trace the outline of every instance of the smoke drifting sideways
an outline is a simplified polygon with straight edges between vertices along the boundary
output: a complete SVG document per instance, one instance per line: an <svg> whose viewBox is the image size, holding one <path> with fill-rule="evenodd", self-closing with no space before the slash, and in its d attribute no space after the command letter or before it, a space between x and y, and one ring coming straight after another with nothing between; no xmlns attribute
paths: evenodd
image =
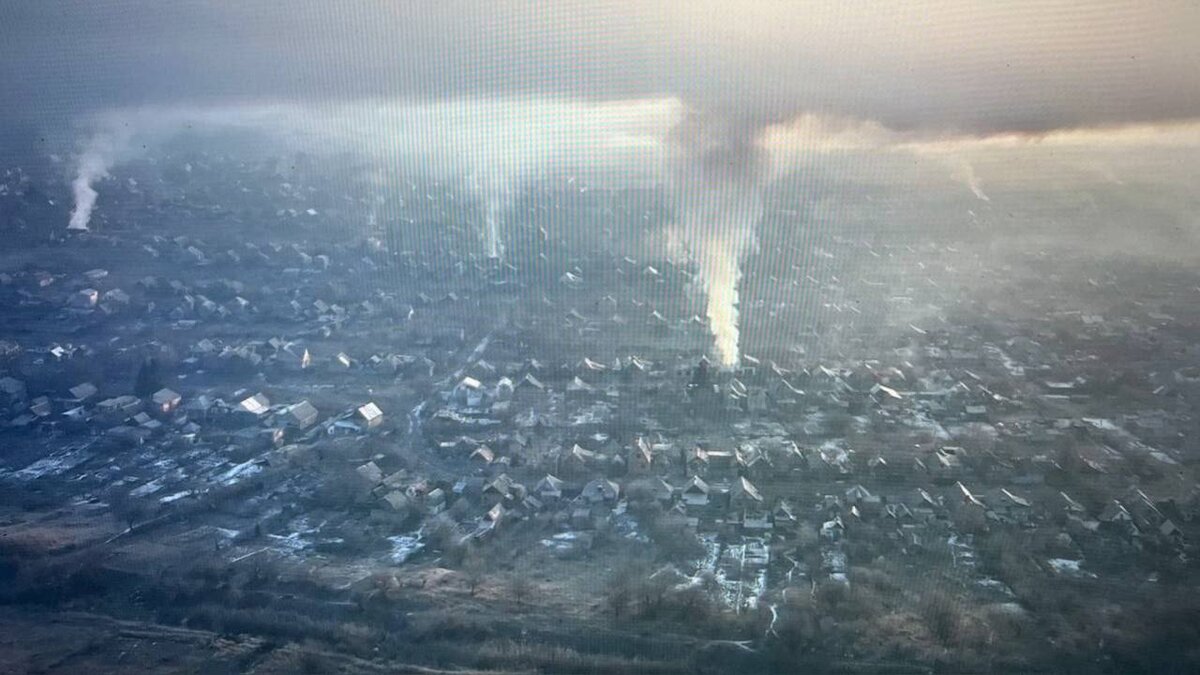
<svg viewBox="0 0 1200 675"><path fill-rule="evenodd" d="M378 183L381 203L394 198L406 173L445 181L471 195L478 202L485 255L504 256L504 226L517 196L529 182L557 174L610 188L668 186L675 199L674 221L665 238L678 240L698 270L717 362L728 369L740 362L739 289L744 262L754 249L766 191L775 179L792 172L823 171L823 157L846 157L862 178L896 183L896 175L878 175L881 154L927 160L947 178L963 184L978 200L991 201L975 168L980 167L988 180L1034 184L1038 190L1068 179L1062 169L1064 158L1085 169L1086 181L1102 174L1110 184L1135 168L1144 176L1148 160L1158 179L1174 176L1182 165L1175 154L1200 148L1200 124L1066 130L1036 135L957 136L944 133L897 132L875 122L804 114L771 123L748 122L698 111L676 98L598 102L525 98L521 99L469 99L423 103L383 99L320 105L272 104L193 108L143 108L102 113L82 122L88 139L81 147L72 184L76 202L68 228L86 230L98 197L95 184L119 164L186 130L244 130L263 134L292 149L316 156L356 153L377 167L365 179Z"/></svg>
<svg viewBox="0 0 1200 675"><path fill-rule="evenodd" d="M110 111L86 121L92 132L77 159L77 174L73 181L76 203L69 229L86 230L98 194L94 186L113 167L183 131L249 130L279 141L285 147L313 154L352 152L372 160L376 167L367 180L398 182L407 171L450 182L474 197L480 207L484 253L494 259L504 256L504 222L524 184L535 178L558 173L604 187L668 185L676 196L676 223L706 291L708 316L719 363L729 368L739 363L738 292L742 261L754 245L756 224L762 215L767 163L757 143L757 127L699 113L676 98L605 102L586 102L538 99L466 100L414 104L394 101L374 101L314 106L286 104L197 108L146 108ZM398 185L380 184L381 199Z"/></svg>
<svg viewBox="0 0 1200 675"><path fill-rule="evenodd" d="M516 195L529 180L553 172L567 172L596 184L647 184L663 174L663 139L681 116L684 107L677 99L589 102L542 99L465 99L424 103L390 100L371 100L323 105L271 104L200 107L151 107L111 110L91 116L77 124L86 139L76 157L73 186L75 206L68 229L86 230L98 197L95 185L117 164L151 152L163 142L186 130L195 133L235 130L256 133L284 148L317 156L353 153L376 167L365 179L377 182L384 201L399 185L386 183L406 174L448 182L477 200L484 221L480 225L487 255L498 258L503 252L503 223Z"/></svg>

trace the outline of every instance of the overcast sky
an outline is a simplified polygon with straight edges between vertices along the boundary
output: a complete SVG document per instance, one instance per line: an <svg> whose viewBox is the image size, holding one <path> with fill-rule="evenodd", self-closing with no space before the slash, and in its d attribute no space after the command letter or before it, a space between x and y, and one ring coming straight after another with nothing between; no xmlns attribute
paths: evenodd
<svg viewBox="0 0 1200 675"><path fill-rule="evenodd" d="M977 133L1027 131L1200 118L1200 3L1192 1L965 2L843 3L614 0L563 1L543 4L503 0L416 2L316 0L218 2L214 0L33 0L0 3L0 114L9 120L66 119L105 107L275 101L318 102L374 97L431 99L528 95L597 99L673 96L697 107L748 118L778 120L809 112L871 120L893 129Z"/></svg>

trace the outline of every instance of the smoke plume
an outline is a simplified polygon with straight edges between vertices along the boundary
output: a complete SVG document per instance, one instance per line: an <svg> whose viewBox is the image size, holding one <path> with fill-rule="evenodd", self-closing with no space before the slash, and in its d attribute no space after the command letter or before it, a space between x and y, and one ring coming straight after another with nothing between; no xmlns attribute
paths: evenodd
<svg viewBox="0 0 1200 675"><path fill-rule="evenodd" d="M984 193L978 177L972 164L964 158L959 158L953 162L954 167L953 172L956 179L962 181L980 201L991 202L990 198Z"/></svg>
<svg viewBox="0 0 1200 675"><path fill-rule="evenodd" d="M653 183L662 173L662 140L681 115L682 104L675 99L586 102L555 99L513 98L418 102L398 100L365 100L326 105L261 104L202 107L156 107L110 110L85 121L92 135L79 159L75 188L77 207L71 221L85 227L96 198L94 182L134 152L143 152L184 131L200 133L240 130L260 134L285 148L317 154L350 152L378 165L376 180L408 173L446 181L475 199L483 213L482 234L488 256L504 255L503 224L517 196L530 179L551 173L568 173L595 184L618 183L623 185ZM380 185L383 192L398 185Z"/></svg>
<svg viewBox="0 0 1200 675"><path fill-rule="evenodd" d="M763 213L763 192L767 179L767 163L759 147L756 126L694 114L685 117L672 133L670 141L676 163L674 189L677 199L679 225L689 251L697 266L706 297L706 313L714 340L714 357L723 368L735 368L740 360L739 287L744 259L756 243L755 228Z"/></svg>
<svg viewBox="0 0 1200 675"><path fill-rule="evenodd" d="M466 187L482 204L484 212L484 237L488 258L503 258L505 246L501 231L502 222L511 209L514 196L515 182L518 186L521 180L495 171L484 173L472 173Z"/></svg>
<svg viewBox="0 0 1200 675"><path fill-rule="evenodd" d="M74 206L69 219L68 230L87 231L98 194L93 186L95 182L108 176L109 169L117 159L116 155L121 144L115 134L103 133L92 137L79 156L77 162L77 173L71 184L74 197Z"/></svg>

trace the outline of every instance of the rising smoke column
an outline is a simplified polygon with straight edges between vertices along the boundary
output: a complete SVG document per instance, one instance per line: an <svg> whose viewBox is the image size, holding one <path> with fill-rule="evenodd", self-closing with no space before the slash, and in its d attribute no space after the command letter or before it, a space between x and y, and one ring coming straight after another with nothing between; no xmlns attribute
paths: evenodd
<svg viewBox="0 0 1200 675"><path fill-rule="evenodd" d="M468 185L470 190L477 195L484 207L485 225L484 234L488 257L498 259L504 256L504 242L501 233L502 220L511 209L513 199L514 185L518 180L498 171L485 171L481 173L473 173Z"/></svg>
<svg viewBox="0 0 1200 675"><path fill-rule="evenodd" d="M108 171L115 161L119 143L117 138L111 134L105 133L92 136L77 159L77 173L71 184L74 197L74 205L68 225L68 230L87 231L98 194L93 186L95 182L108 176Z"/></svg>
<svg viewBox="0 0 1200 675"><path fill-rule="evenodd" d="M983 190L979 179L972 164L965 158L960 157L952 160L954 178L964 183L979 200L987 202L991 201L987 194Z"/></svg>
<svg viewBox="0 0 1200 675"><path fill-rule="evenodd" d="M677 199L678 223L689 251L699 270L699 277L706 294L706 313L714 340L714 354L719 364L726 369L736 367L740 361L739 286L742 275L741 264L756 242L755 230L763 212L763 191L766 180L766 164L757 143L758 127L694 114L688 116L674 129L670 140L676 167L673 187Z"/></svg>

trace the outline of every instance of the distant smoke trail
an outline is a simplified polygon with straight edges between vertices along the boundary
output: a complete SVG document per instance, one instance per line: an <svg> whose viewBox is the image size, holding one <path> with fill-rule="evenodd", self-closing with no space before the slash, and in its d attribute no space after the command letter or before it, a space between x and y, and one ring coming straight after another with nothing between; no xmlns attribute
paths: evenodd
<svg viewBox="0 0 1200 675"><path fill-rule="evenodd" d="M734 368L740 363L739 294L742 262L754 245L756 226L762 215L766 165L757 146L754 127L731 125L694 115L686 118L671 134L677 163L674 188L678 199L679 223L691 254L699 268L700 278L706 293L706 313L714 340L714 356L723 368Z"/></svg>
<svg viewBox="0 0 1200 675"><path fill-rule="evenodd" d="M503 255L503 245L499 231L499 226L500 208L498 203L490 201L488 205L488 212L486 221L487 225L488 249L488 254L490 258L501 258Z"/></svg>
<svg viewBox="0 0 1200 675"><path fill-rule="evenodd" d="M472 175L467 187L482 203L484 209L485 221L484 235L487 254L490 258L502 258L504 254L504 243L501 231L502 221L511 209L513 197L513 183L520 183L518 179L507 177L500 173L490 172L481 177L478 173Z"/></svg>
<svg viewBox="0 0 1200 675"><path fill-rule="evenodd" d="M384 99L352 101L336 105L265 104L206 107L154 107L110 110L81 120L93 133L80 156L75 180L76 209L71 219L73 229L85 229L96 201L94 186L114 165L185 131L199 134L235 130L259 133L290 150L314 153L351 152L408 176L421 175L469 192L483 213L482 237L487 255L503 257L505 222L522 187L535 178L553 174L572 175L595 185L654 185L661 177L664 163L662 139L678 120L684 105L676 99L644 99L592 103L554 99L517 98L511 99L467 99L428 103ZM388 171L373 177L387 181Z"/></svg>
<svg viewBox="0 0 1200 675"><path fill-rule="evenodd" d="M990 202L990 198L983 192L978 176L975 171L973 166L965 159L959 158L955 164L955 177L963 181L977 198L986 202Z"/></svg>

